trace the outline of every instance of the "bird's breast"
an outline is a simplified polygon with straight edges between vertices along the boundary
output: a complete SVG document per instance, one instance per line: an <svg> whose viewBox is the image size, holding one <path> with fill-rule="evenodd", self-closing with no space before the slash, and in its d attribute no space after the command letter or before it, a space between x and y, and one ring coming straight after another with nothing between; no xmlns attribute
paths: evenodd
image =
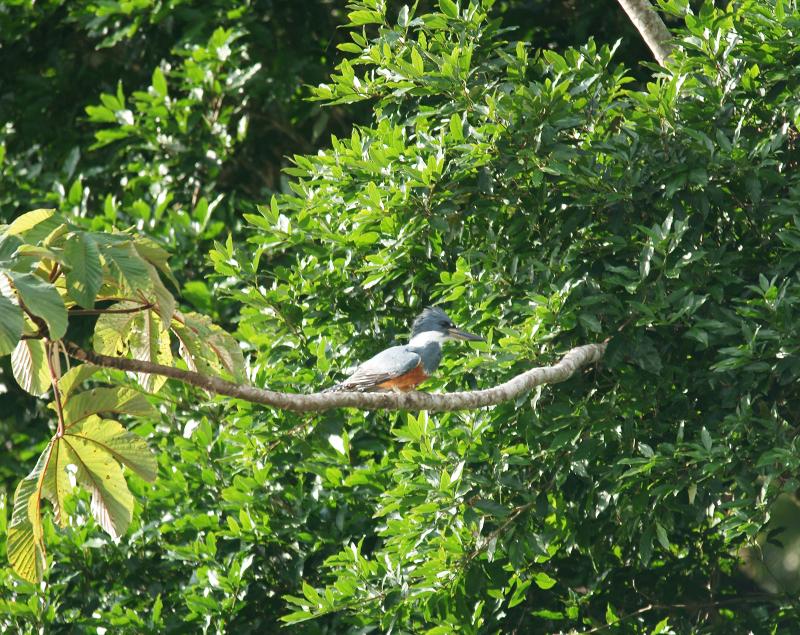
<svg viewBox="0 0 800 635"><path fill-rule="evenodd" d="M413 389L429 376L425 371L422 364L420 364L409 372L378 384L379 389L408 391Z"/></svg>

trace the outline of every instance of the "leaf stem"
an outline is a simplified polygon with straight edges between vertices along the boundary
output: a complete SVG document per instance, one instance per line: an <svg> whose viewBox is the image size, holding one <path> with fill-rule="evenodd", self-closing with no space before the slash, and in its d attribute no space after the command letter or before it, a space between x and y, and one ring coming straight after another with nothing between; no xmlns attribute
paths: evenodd
<svg viewBox="0 0 800 635"><path fill-rule="evenodd" d="M56 370L53 361L53 354L58 355L59 351L59 345L55 342L51 340L47 340L45 347L47 359L47 363L54 395L58 420L58 424L55 437L59 438L63 437L65 430L65 426L63 412L63 408L60 391L58 387L58 379Z"/></svg>
<svg viewBox="0 0 800 635"><path fill-rule="evenodd" d="M109 314L128 314L148 310L154 307L154 303L148 302L140 306L126 309L70 309L69 315L82 316Z"/></svg>

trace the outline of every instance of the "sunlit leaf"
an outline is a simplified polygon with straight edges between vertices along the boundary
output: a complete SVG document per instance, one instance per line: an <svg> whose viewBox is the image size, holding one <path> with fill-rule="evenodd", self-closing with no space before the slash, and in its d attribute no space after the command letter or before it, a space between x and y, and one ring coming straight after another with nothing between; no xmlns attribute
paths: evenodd
<svg viewBox="0 0 800 635"><path fill-rule="evenodd" d="M132 358L139 360L166 365L171 365L172 361L169 332L165 330L159 315L149 310L135 314L128 342L129 351ZM148 392L157 392L165 382L167 378L161 375L146 373L138 373L137 378L140 385Z"/></svg>
<svg viewBox="0 0 800 635"><path fill-rule="evenodd" d="M77 479L92 495L91 508L92 514L100 526L115 539L124 534L132 518L134 499L128 488L119 463L98 444L87 438L70 434L62 439L69 447L75 458L77 469Z"/></svg>
<svg viewBox="0 0 800 635"><path fill-rule="evenodd" d="M114 420L102 419L96 416L90 416L79 423L69 428L67 438L81 438L89 444L101 449L148 481L155 480L157 473L157 464L155 456L148 446L144 439L128 431L120 424Z"/></svg>
<svg viewBox="0 0 800 635"><path fill-rule="evenodd" d="M108 306L108 312L101 315L96 322L93 342L94 350L101 354L113 356L123 356L128 352L130 335L133 324L140 312L142 304L134 301L124 301Z"/></svg>
<svg viewBox="0 0 800 635"><path fill-rule="evenodd" d="M6 355L15 349L23 331L24 322L22 310L10 300L0 294L0 356Z"/></svg>
<svg viewBox="0 0 800 635"><path fill-rule="evenodd" d="M45 236L57 226L61 221L56 215L54 209L38 209L19 216L11 223L5 231L6 235L23 235L39 225L39 229L36 236L29 235L25 237L27 241L32 243L36 242Z"/></svg>
<svg viewBox="0 0 800 635"><path fill-rule="evenodd" d="M45 551L41 521L40 508L42 493L42 484L48 465L52 446L48 445L40 456L35 467L17 486L14 498L14 504L10 522L8 526L7 545L7 557L14 571L23 578L31 582L37 582L41 580L46 566Z"/></svg>
<svg viewBox="0 0 800 635"><path fill-rule="evenodd" d="M71 368L60 377L58 383L63 399L79 387L86 380L94 374L101 370L100 367L85 363Z"/></svg>
<svg viewBox="0 0 800 635"><path fill-rule="evenodd" d="M207 374L220 374L223 370L241 382L244 377L244 359L241 351L235 339L205 316L194 313L177 314L172 327L179 340L181 355L191 369Z"/></svg>
<svg viewBox="0 0 800 635"><path fill-rule="evenodd" d="M12 371L19 386L29 393L40 397L46 394L51 388L51 379L50 370L47 362L46 347L43 340L36 339L20 340L13 352L11 359Z"/></svg>
<svg viewBox="0 0 800 635"><path fill-rule="evenodd" d="M116 277L123 284L133 293L150 288L150 275L146 262L135 249L131 241L101 245L101 253L111 264Z"/></svg>

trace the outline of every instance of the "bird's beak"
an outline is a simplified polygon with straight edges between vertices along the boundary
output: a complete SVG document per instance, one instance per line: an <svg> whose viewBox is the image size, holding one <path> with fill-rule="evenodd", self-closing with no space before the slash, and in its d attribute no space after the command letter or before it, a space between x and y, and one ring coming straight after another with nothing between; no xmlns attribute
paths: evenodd
<svg viewBox="0 0 800 635"><path fill-rule="evenodd" d="M456 328L447 329L450 336L456 339L471 341L485 341L485 338Z"/></svg>

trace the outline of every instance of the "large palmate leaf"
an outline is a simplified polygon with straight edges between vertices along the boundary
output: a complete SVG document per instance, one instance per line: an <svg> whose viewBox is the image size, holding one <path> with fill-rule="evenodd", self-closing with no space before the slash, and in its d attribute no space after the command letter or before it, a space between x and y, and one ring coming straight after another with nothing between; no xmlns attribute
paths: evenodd
<svg viewBox="0 0 800 635"><path fill-rule="evenodd" d="M47 361L46 346L42 340L33 339L19 341L13 352L11 360L12 364L12 371L17 382L25 391L36 396L42 396L48 392L51 386L51 377Z"/></svg>
<svg viewBox="0 0 800 635"><path fill-rule="evenodd" d="M64 249L65 262L69 268L66 273L66 279L67 289L71 298L84 308L92 308L103 281L103 270L100 259L100 251L94 239L87 232L76 232L68 237Z"/></svg>
<svg viewBox="0 0 800 635"><path fill-rule="evenodd" d="M66 434L61 443L68 445L75 458L77 469L77 479L92 495L91 507L92 515L101 527L114 538L118 538L126 531L132 517L134 499L123 476L121 466L111 455L103 451L89 439Z"/></svg>
<svg viewBox="0 0 800 635"><path fill-rule="evenodd" d="M14 509L8 532L8 557L13 569L22 577L32 582L41 580L45 566L45 557L41 521L41 503L44 498L52 502L56 521L62 526L66 526L67 520L63 511L65 498L73 489L68 467L74 464L76 481L92 493L91 511L98 524L114 538L118 538L126 531L132 517L133 499L123 475L120 463L126 466L148 481L155 480L157 472L156 460L143 439L127 431L118 422L91 415L65 427L64 435L54 437L40 457L35 468L19 485L15 494Z"/></svg>
<svg viewBox="0 0 800 635"><path fill-rule="evenodd" d="M240 381L244 379L244 358L236 340L228 333L213 323L208 317L195 313L177 313L172 327L180 342L180 353L189 368L205 374L227 374Z"/></svg>
<svg viewBox="0 0 800 635"><path fill-rule="evenodd" d="M75 457L69 445L63 441L65 437L53 439L49 448L50 455L47 467L42 483L41 495L52 503L55 521L62 527L67 526L68 519L64 511L64 498L73 490L73 484L68 471L68 466L77 464Z"/></svg>
<svg viewBox="0 0 800 635"><path fill-rule="evenodd" d="M6 275L10 276L17 291L26 308L33 314L43 319L47 323L50 339L60 339L66 332L68 318L67 311L62 298L54 286L36 275L28 273L20 273L6 270Z"/></svg>
<svg viewBox="0 0 800 635"><path fill-rule="evenodd" d="M12 267L15 263L15 259L13 259L21 245L23 244L20 238L16 236L8 234L4 232L0 232L0 266L5 267Z"/></svg>
<svg viewBox="0 0 800 635"><path fill-rule="evenodd" d="M0 356L6 355L14 350L22 334L24 323L22 310L10 300L4 296L0 295Z"/></svg>

